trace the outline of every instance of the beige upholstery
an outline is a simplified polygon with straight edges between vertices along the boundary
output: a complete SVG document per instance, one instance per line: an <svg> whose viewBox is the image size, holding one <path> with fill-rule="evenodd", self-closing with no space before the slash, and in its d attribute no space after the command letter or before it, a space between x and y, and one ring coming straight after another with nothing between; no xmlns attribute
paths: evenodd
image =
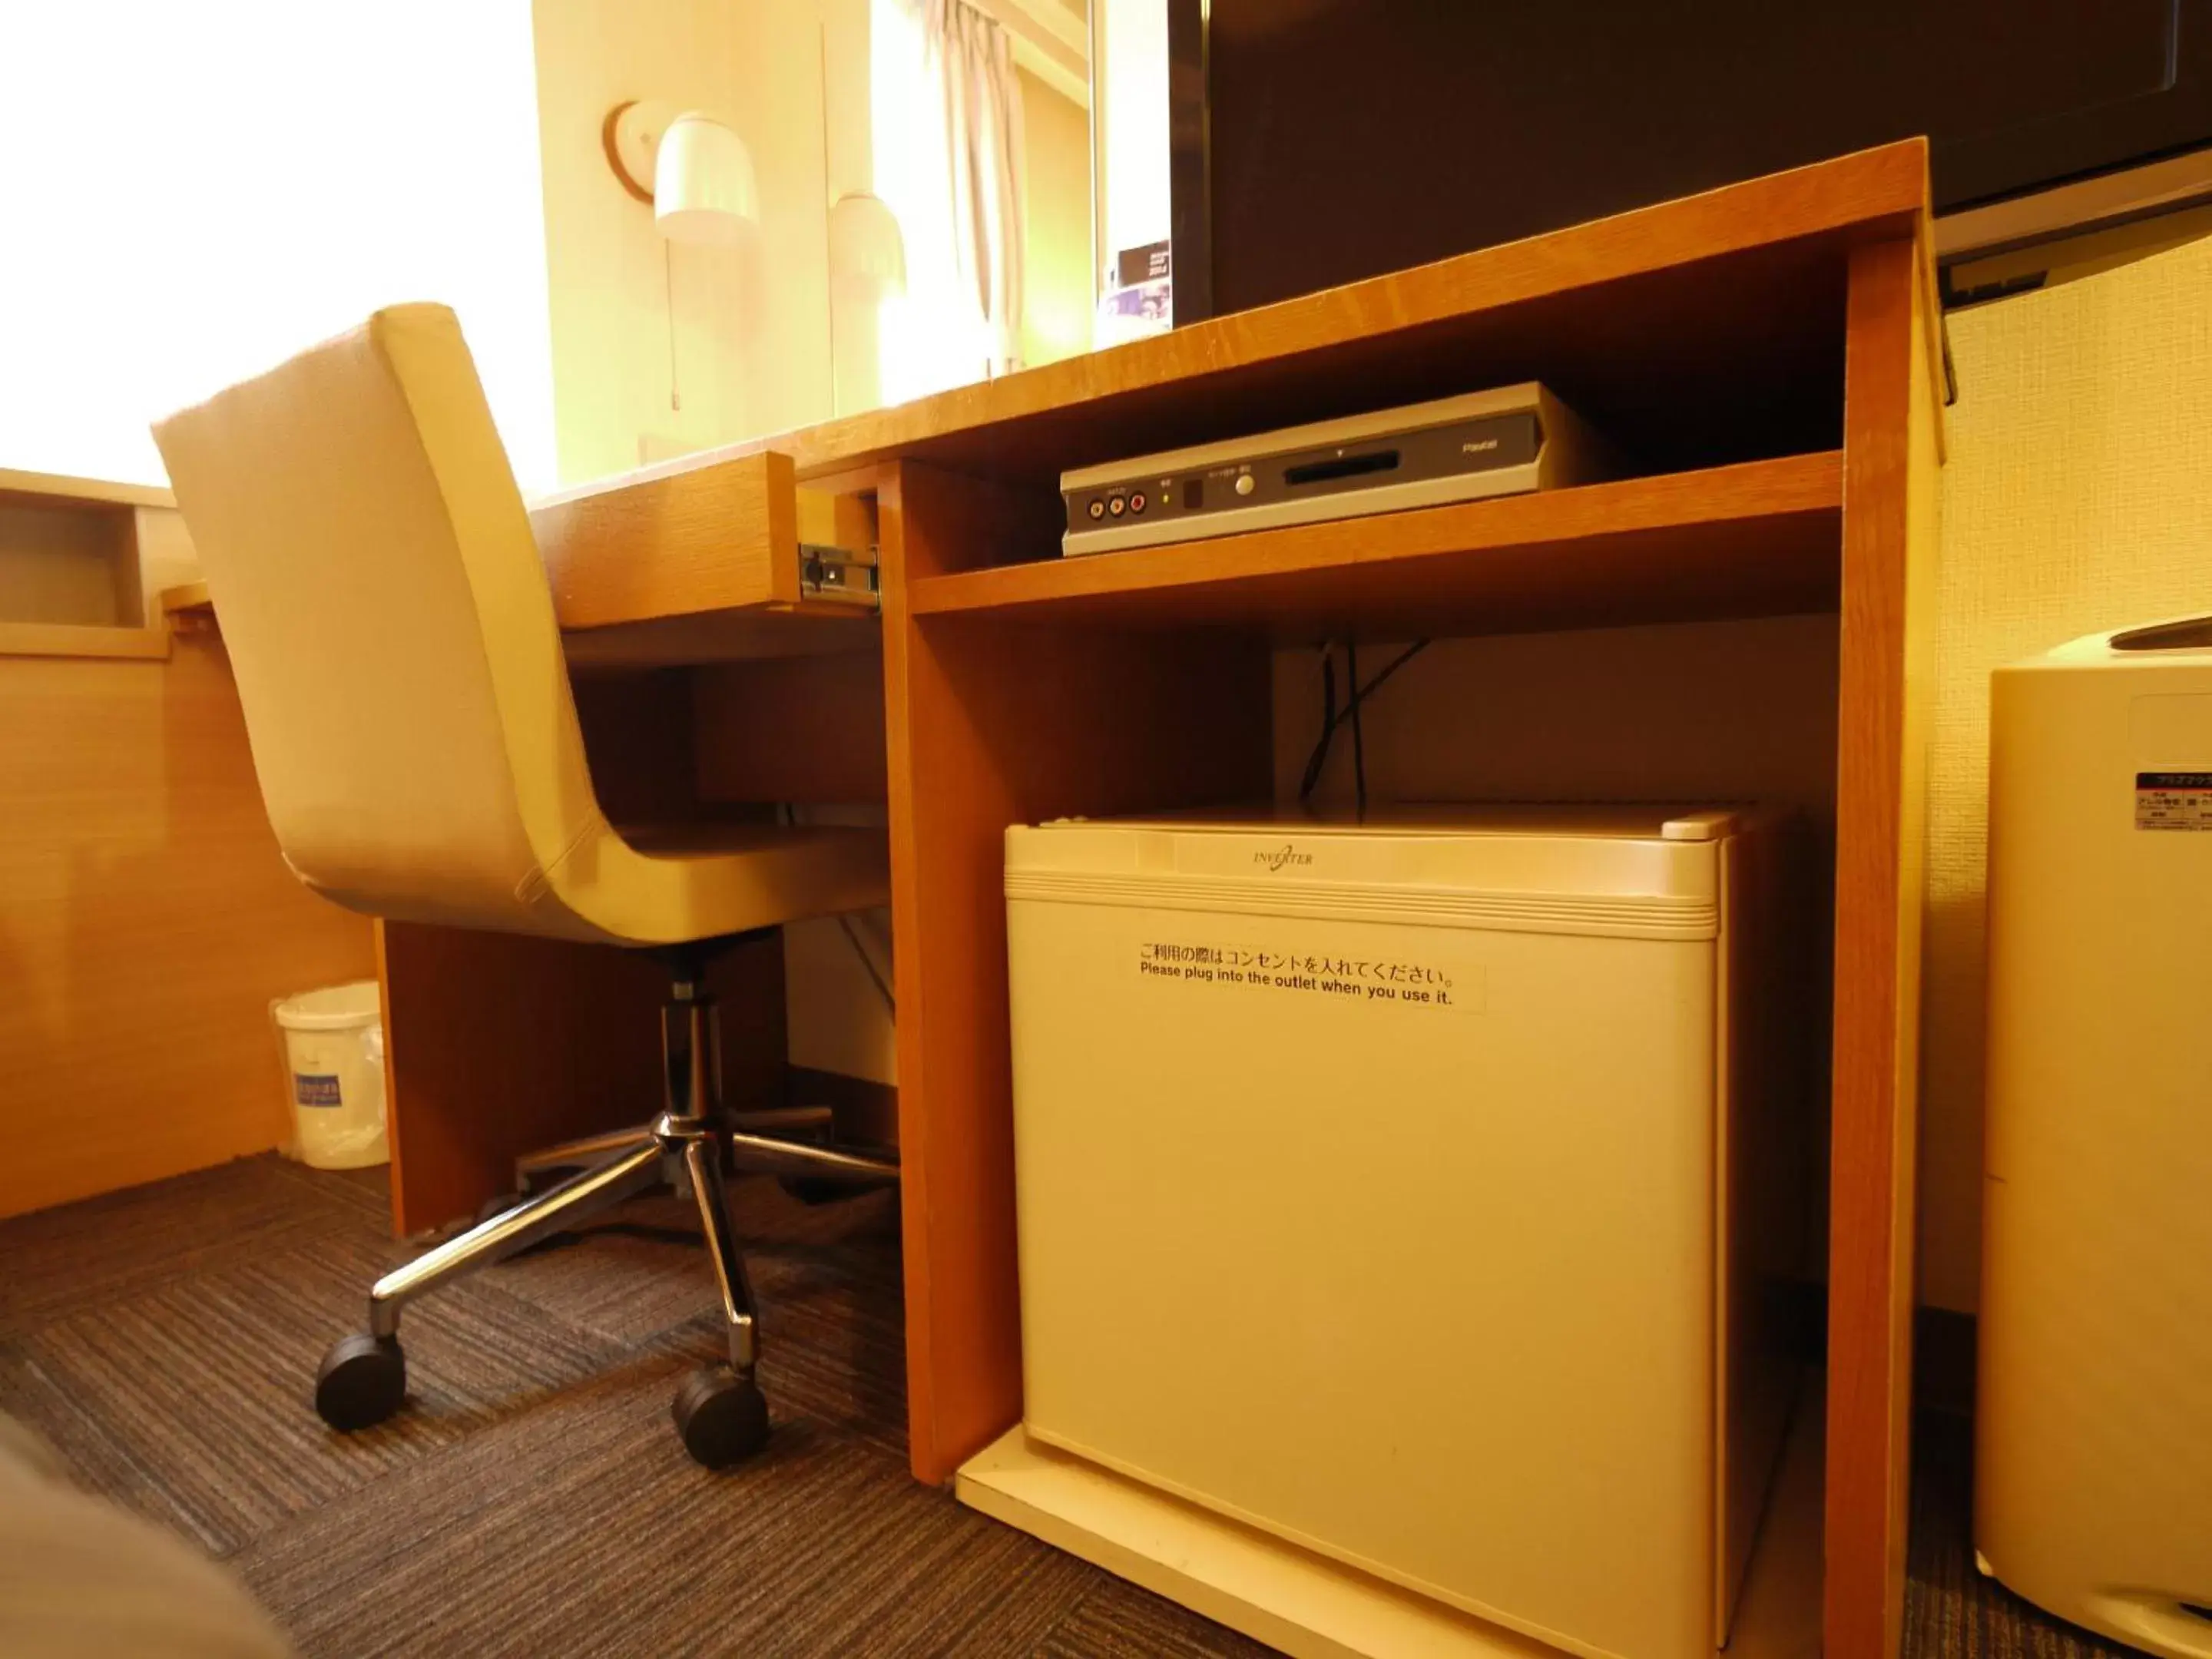
<svg viewBox="0 0 2212 1659"><path fill-rule="evenodd" d="M446 307L416 304L378 312L365 325L156 425L155 434L199 555L237 678L260 786L285 858L304 882L341 904L380 916L630 945L684 942L886 902L887 855L880 831L720 825L716 850L648 854L625 842L603 815L592 789L543 563L456 318Z"/></svg>

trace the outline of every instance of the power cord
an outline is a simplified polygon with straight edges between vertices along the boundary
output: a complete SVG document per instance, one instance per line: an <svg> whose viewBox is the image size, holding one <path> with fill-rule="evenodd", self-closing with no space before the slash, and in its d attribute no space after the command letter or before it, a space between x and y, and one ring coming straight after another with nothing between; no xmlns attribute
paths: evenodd
<svg viewBox="0 0 2212 1659"><path fill-rule="evenodd" d="M870 952L866 949L848 915L841 913L835 919L854 951L891 1018L896 1021L896 1001L893 991L876 965Z"/></svg>
<svg viewBox="0 0 2212 1659"><path fill-rule="evenodd" d="M1324 766L1338 717L1335 704L1335 677L1331 643L1326 641L1320 647L1322 692L1322 715L1320 733L1303 774L1298 797L1302 805L1307 802L1316 788Z"/></svg>
<svg viewBox="0 0 2212 1659"><path fill-rule="evenodd" d="M1363 693L1355 690L1349 706L1349 716L1352 723L1355 779L1355 807L1357 821L1364 823L1366 812L1367 797L1364 757L1364 734L1360 709ZM1358 670L1355 640L1347 637L1345 645L1348 682L1356 689L1358 685Z"/></svg>
<svg viewBox="0 0 2212 1659"><path fill-rule="evenodd" d="M1358 814L1363 820L1366 812L1367 795L1364 756L1364 736L1360 712L1364 702L1432 641L1425 638L1411 643L1364 685L1359 683L1355 640L1343 641L1350 691L1345 708L1338 709L1332 643L1325 642L1320 647L1323 696L1322 727L1302 777L1298 797L1302 805L1308 803L1323 773L1337 728L1348 721L1352 730L1355 796Z"/></svg>

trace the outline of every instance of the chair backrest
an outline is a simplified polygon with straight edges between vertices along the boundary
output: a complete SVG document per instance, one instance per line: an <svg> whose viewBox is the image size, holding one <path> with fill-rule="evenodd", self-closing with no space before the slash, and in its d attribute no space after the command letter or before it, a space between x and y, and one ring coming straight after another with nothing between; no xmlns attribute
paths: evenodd
<svg viewBox="0 0 2212 1659"><path fill-rule="evenodd" d="M201 560L241 696L257 775L283 856L304 881L347 907L392 917L526 932L575 933L544 877L568 849L606 828L591 785L547 580L526 511L455 316L443 306L410 305L380 311L361 327L157 424L154 433Z"/></svg>

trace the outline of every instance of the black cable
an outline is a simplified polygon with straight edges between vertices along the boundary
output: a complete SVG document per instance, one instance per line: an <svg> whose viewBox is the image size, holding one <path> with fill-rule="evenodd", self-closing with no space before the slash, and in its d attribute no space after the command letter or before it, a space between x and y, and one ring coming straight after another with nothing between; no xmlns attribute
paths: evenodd
<svg viewBox="0 0 2212 1659"><path fill-rule="evenodd" d="M1355 756L1355 785L1361 813L1364 813L1365 796L1362 734L1358 712L1366 699L1432 641L1424 638L1407 646L1364 686L1357 683L1355 647L1347 641L1346 646L1347 659L1353 669L1350 695L1343 710L1336 708L1333 660L1329 644L1322 645L1323 712L1322 728L1303 775L1298 797L1302 805L1309 801L1322 774L1336 729L1348 718L1352 724Z"/></svg>
<svg viewBox="0 0 2212 1659"><path fill-rule="evenodd" d="M1363 701L1386 682L1407 663L1428 647L1432 641L1423 639L1413 642L1366 685L1358 690L1357 700Z"/></svg>
<svg viewBox="0 0 2212 1659"><path fill-rule="evenodd" d="M1364 823L1367 799L1364 758L1364 735L1360 711L1364 692L1358 689L1359 684L1355 641L1347 637L1346 647L1348 680L1355 689L1348 708L1352 732L1355 782L1356 821Z"/></svg>
<svg viewBox="0 0 2212 1659"><path fill-rule="evenodd" d="M894 993L878 969L870 952L865 948L848 915L840 913L836 919L880 996L889 1014L896 1022L896 1001Z"/></svg>
<svg viewBox="0 0 2212 1659"><path fill-rule="evenodd" d="M1327 757L1337 718L1335 705L1334 663L1329 642L1321 646L1323 697L1323 710L1320 733L1303 775L1298 798L1302 805L1308 801L1317 784Z"/></svg>

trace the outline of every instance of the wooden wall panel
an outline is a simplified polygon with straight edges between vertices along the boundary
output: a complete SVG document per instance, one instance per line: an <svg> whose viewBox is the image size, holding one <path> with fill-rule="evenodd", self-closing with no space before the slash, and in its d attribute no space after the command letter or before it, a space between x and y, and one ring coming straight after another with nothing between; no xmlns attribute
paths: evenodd
<svg viewBox="0 0 2212 1659"><path fill-rule="evenodd" d="M1261 641L1202 633L1127 635L943 617L918 621L905 611L906 577L969 564L1019 526L1030 506L973 480L908 464L889 478L881 499L886 581L886 671L911 1456L918 1478L937 1483L1019 1418L1021 1397L1003 872L1003 832L1009 824L1055 816L1265 799L1269 786L1269 654Z"/></svg>
<svg viewBox="0 0 2212 1659"><path fill-rule="evenodd" d="M870 803L884 799L887 786L884 712L884 665L879 651L721 664L694 671L696 719L699 732L698 787L702 799L732 801L785 801L809 805Z"/></svg>
<svg viewBox="0 0 2212 1659"><path fill-rule="evenodd" d="M591 777L601 809L615 824L674 822L696 811L693 696L690 672L681 667L572 675L572 684Z"/></svg>
<svg viewBox="0 0 2212 1659"><path fill-rule="evenodd" d="M284 1080L267 1005L276 996L374 973L370 922L312 896L283 866L263 808L230 670L218 638L204 634L179 639L167 661L0 659L0 774L7 793L0 828L0 1215L42 1207L275 1147L290 1133Z"/></svg>
<svg viewBox="0 0 2212 1659"><path fill-rule="evenodd" d="M138 626L143 617L135 543L134 513L149 509L0 494L0 621L112 628Z"/></svg>
<svg viewBox="0 0 2212 1659"><path fill-rule="evenodd" d="M392 1141L394 1224L403 1236L471 1214L487 1199L510 1188L517 1155L571 1138L650 1120L661 1107L659 1017L669 980L650 957L611 947L389 921L378 927L387 1018L387 1095ZM762 1105L779 1099L784 1049L781 944L772 938L735 949L716 963L709 982L722 1002L725 1088L733 1105Z"/></svg>
<svg viewBox="0 0 2212 1659"><path fill-rule="evenodd" d="M394 1136L394 1220L403 1234L447 1224L509 1187L515 1156L557 1141L650 1119L660 1106L659 1014L668 976L652 957L617 948L390 922L379 929L389 1018L389 1103ZM617 823L682 822L702 811L701 769L732 799L879 799L882 792L880 667L872 653L782 659L722 670L673 669L576 674L573 688L601 807ZM715 964L711 981L722 1001L726 1088L733 1104L780 1103L786 1051L782 949L771 939L731 953ZM820 793L833 778L854 793ZM701 674L735 676L702 684Z"/></svg>
<svg viewBox="0 0 2212 1659"><path fill-rule="evenodd" d="M1925 714L1931 667L1937 418L1925 347L1930 328L1915 241L1907 239L1861 248L1851 257L1846 367L1844 513L1840 642L1827 1414L1826 1651L1838 1659L1885 1659L1897 1653L1901 1624L1908 1498L1920 938L1924 854Z"/></svg>

